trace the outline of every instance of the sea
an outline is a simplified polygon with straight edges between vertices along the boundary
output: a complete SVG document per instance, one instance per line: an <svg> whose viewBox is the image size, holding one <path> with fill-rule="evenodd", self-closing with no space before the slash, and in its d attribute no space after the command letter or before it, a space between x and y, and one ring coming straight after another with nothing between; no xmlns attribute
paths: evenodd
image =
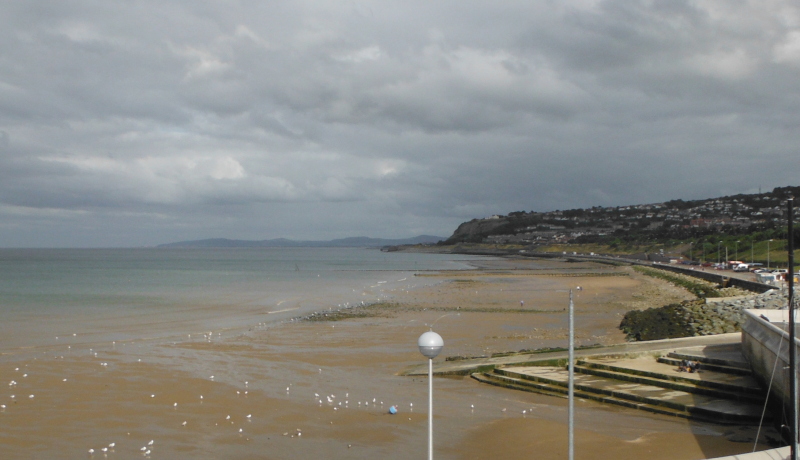
<svg viewBox="0 0 800 460"><path fill-rule="evenodd" d="M0 354L14 354L64 343L67 337L72 345L131 340L161 340L178 336L275 324L322 310L351 307L385 300L396 290L417 287L434 281L414 275L428 271L471 269L472 256L407 252L387 252L364 248L138 248L134 249L0 249Z"/></svg>

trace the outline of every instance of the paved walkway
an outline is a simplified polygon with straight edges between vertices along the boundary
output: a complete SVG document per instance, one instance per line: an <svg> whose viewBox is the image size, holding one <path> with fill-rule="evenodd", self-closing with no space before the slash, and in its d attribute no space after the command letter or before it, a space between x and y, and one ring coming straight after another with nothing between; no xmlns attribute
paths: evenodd
<svg viewBox="0 0 800 460"><path fill-rule="evenodd" d="M741 454L730 456L714 458L709 460L787 460L790 456L790 446L786 446L780 448L745 454Z"/></svg>
<svg viewBox="0 0 800 460"><path fill-rule="evenodd" d="M663 350L671 350L679 348L699 347L698 353L706 353L704 347L720 345L729 345L741 343L741 332L708 336L681 338L642 342L634 342L599 348L576 350L575 354L576 358L617 354L633 355L639 353L648 353ZM546 353L523 353L497 357L490 357L466 359L453 361L440 361L434 363L434 374L440 375L455 374L469 374L481 367L486 366L521 365L543 360L568 359L568 351ZM427 363L400 372L401 375L427 375L428 371ZM720 353L709 348L708 353Z"/></svg>

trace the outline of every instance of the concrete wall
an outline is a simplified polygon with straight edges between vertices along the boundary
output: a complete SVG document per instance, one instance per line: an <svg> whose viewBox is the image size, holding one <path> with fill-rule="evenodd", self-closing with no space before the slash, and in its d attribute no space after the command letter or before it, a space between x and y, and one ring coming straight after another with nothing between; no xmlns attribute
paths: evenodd
<svg viewBox="0 0 800 460"><path fill-rule="evenodd" d="M771 397L777 397L786 405L789 400L789 348L788 344L789 334L780 327L780 323L788 321L788 310L744 310L746 319L742 329L742 352L750 364L756 376L766 388L770 388ZM795 338L795 348L800 359L800 340ZM762 318L767 317L769 321Z"/></svg>
<svg viewBox="0 0 800 460"><path fill-rule="evenodd" d="M653 264L653 268L658 268L699 278L728 287L738 287L749 291L762 293L776 288L776 287L752 281L745 280L733 277L724 276L713 272L709 272L701 270L694 270L685 266L681 265Z"/></svg>

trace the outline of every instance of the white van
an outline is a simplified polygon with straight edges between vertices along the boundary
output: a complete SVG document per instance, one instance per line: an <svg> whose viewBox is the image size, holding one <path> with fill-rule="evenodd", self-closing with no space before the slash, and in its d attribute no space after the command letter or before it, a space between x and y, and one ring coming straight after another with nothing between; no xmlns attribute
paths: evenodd
<svg viewBox="0 0 800 460"><path fill-rule="evenodd" d="M748 272L750 266L747 264L742 263L733 267L733 271L736 272Z"/></svg>

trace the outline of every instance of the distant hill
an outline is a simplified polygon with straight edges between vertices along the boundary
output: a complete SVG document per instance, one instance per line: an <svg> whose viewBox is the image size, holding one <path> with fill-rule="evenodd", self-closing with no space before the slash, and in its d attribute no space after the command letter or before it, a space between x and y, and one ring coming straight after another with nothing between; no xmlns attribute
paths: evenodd
<svg viewBox="0 0 800 460"><path fill-rule="evenodd" d="M384 239L364 237L353 237L323 241L297 241L283 238L264 240L242 240L219 238L176 242L156 246L162 248L246 248L269 247L377 247L419 244L434 244L447 238L428 235L421 235L416 237L404 239Z"/></svg>
<svg viewBox="0 0 800 460"><path fill-rule="evenodd" d="M771 193L744 194L688 201L674 200L659 203L563 210L544 212L513 212L507 215L497 215L462 223L443 244L466 243L540 245L571 243L587 243L612 244L666 240L705 241L716 244L720 235L730 236L733 243L748 235L764 240L786 237L779 232L786 224L786 199L791 196L800 197L800 186L776 187Z"/></svg>

